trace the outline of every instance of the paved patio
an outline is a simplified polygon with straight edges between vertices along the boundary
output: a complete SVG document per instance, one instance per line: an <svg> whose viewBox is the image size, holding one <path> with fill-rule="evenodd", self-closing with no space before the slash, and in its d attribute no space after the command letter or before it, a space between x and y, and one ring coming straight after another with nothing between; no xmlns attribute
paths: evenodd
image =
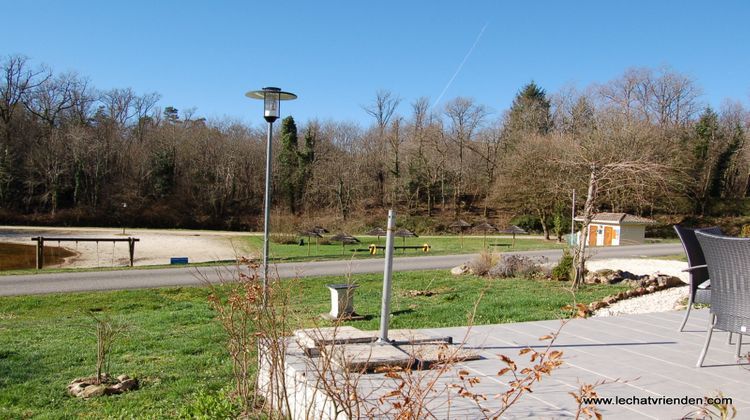
<svg viewBox="0 0 750 420"><path fill-rule="evenodd" d="M693 311L685 332L676 332L684 312L673 312L571 320L564 328L554 346L563 352L564 365L534 386L534 392L526 395L505 416L513 418L570 418L576 415L576 403L568 393L578 390L579 384L618 379L628 382L603 385L597 389L600 397L702 397L720 392L731 398L740 418L750 418L750 364L738 364L734 355L734 346L727 345L727 333L715 333L703 368L696 368L695 364L704 341L708 310ZM460 363L456 368L466 370L482 381L472 391L486 394L490 399L482 405L492 408L499 405L491 396L501 393L506 389L507 375L501 379L495 375L505 365L498 359L497 354L504 354L519 362L519 369L526 365L527 357L517 355L520 349L530 346L541 349L544 343L537 339L557 329L560 321L547 321L465 327L419 330L427 335L451 335L457 342L466 337L466 347L479 353L483 359ZM695 406L655 404L651 405L600 405L599 409L606 418L644 418L667 419L679 418L694 410ZM438 418L477 418L479 413L477 407L467 399L455 397L455 392L447 404L447 397L434 398L429 405ZM301 353L293 352L288 359L289 368L296 378L296 404L304 403L304 384L298 382L310 382L312 378ZM367 374L367 380L360 383L360 388L375 387L377 391L371 393L373 400L384 394L395 383L379 374ZM456 383L456 376L445 375L439 380L444 383ZM743 354L750 350L749 342L743 349Z"/></svg>

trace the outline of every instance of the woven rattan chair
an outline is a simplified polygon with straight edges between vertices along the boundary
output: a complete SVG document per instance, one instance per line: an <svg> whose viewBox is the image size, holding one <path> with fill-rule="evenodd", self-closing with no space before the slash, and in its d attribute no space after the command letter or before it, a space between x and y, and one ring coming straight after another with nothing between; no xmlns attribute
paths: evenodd
<svg viewBox="0 0 750 420"><path fill-rule="evenodd" d="M675 224L674 229L681 241L687 257L689 267L685 271L689 272L690 284L689 282L690 290L687 309L682 323L678 331L682 332L686 324L692 308L696 304L710 304L710 288L698 288L701 284L707 281L709 277L703 252L697 239L695 233L696 229L686 228ZM717 235L722 235L721 229L717 227L703 228L699 231Z"/></svg>
<svg viewBox="0 0 750 420"><path fill-rule="evenodd" d="M750 238L735 238L709 234L698 230L696 235L704 254L711 282L710 314L705 345L698 359L697 366L701 368L710 343L712 332L716 329L738 334L736 349L736 357L740 356L743 334L750 333Z"/></svg>

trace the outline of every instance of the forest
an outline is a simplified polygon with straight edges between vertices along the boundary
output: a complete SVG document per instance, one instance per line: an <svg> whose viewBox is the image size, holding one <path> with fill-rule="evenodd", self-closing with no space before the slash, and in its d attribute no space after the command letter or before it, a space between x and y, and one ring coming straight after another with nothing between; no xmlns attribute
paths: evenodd
<svg viewBox="0 0 750 420"><path fill-rule="evenodd" d="M604 83L549 92L533 81L519 88L511 104L481 104L468 97L456 97L434 106L428 97L407 99L390 90L376 91L361 109L372 122L367 126L347 121L315 120L296 122L291 115L275 125L273 218L278 229L290 231L316 223L349 230L382 225L386 208L396 208L405 225L423 232L443 232L456 219L518 224L553 237L568 232L573 190L579 196L578 212L594 187L596 195L590 204L595 211L627 212L656 218L666 223L743 216L750 187L750 149L746 143L750 114L737 99L726 99L717 110L704 104L699 83L671 68L625 68L620 76ZM99 90L80 74L56 72L21 55L0 58L0 224L114 226L256 230L262 227L265 139L265 125L250 126L231 120L206 120L193 111L158 106L165 100L156 92L138 93L128 87Z"/></svg>

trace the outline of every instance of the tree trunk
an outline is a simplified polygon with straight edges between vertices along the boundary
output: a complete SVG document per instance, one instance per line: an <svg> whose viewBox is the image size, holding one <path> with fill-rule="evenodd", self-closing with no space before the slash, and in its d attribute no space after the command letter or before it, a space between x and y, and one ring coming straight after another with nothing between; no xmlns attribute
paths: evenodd
<svg viewBox="0 0 750 420"><path fill-rule="evenodd" d="M544 239L548 241L550 240L550 236L549 229L547 221L547 217L545 211L541 209L537 210L539 216L541 225L543 230Z"/></svg>
<svg viewBox="0 0 750 420"><path fill-rule="evenodd" d="M594 211L594 207L597 191L597 173L596 168L592 166L590 176L586 201L584 207L582 228L574 257L575 265L575 275L573 287L577 288L583 281L585 273L585 269L586 257L585 253L588 240L589 226L593 217Z"/></svg>

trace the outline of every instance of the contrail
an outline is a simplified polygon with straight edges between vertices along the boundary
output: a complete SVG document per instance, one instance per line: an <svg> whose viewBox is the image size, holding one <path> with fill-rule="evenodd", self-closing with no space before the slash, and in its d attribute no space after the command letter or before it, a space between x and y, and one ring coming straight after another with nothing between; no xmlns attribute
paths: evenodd
<svg viewBox="0 0 750 420"><path fill-rule="evenodd" d="M433 108L438 104L457 76L477 45L489 23L488 21L482 28L480 32L469 50L459 65L457 69L433 104L431 108Z"/></svg>

